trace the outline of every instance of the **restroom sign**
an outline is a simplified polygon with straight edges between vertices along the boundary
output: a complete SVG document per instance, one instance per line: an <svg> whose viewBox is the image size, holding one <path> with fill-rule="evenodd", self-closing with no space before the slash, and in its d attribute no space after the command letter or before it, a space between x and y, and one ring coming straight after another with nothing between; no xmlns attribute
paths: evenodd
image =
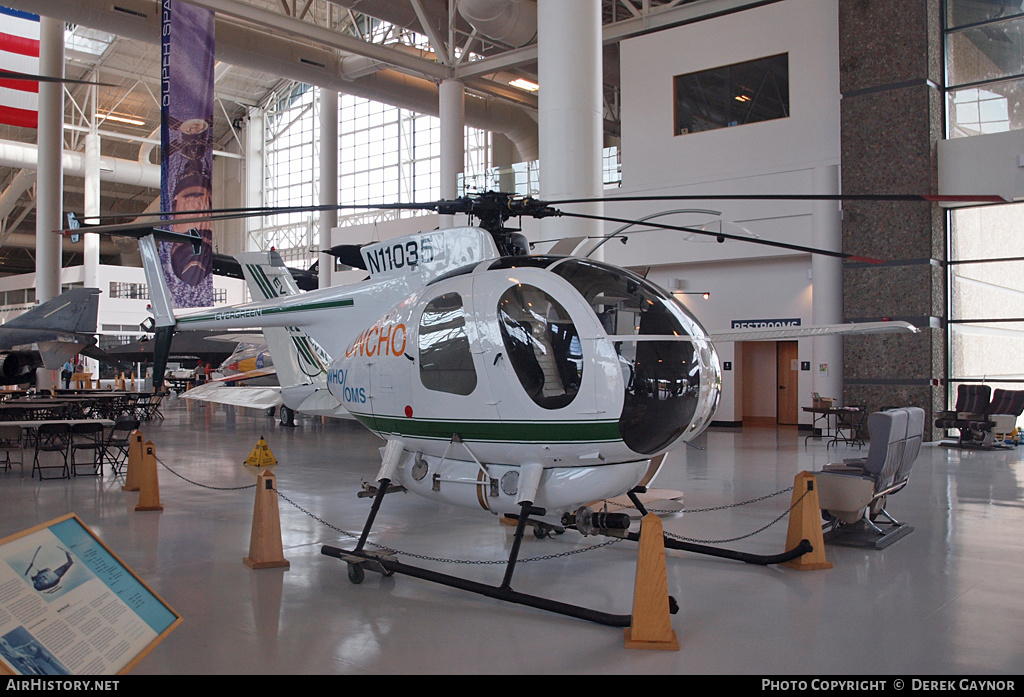
<svg viewBox="0 0 1024 697"><path fill-rule="evenodd" d="M783 318L781 319L760 319L738 320L732 320L731 325L731 329L743 329L776 328L801 326L801 318Z"/></svg>

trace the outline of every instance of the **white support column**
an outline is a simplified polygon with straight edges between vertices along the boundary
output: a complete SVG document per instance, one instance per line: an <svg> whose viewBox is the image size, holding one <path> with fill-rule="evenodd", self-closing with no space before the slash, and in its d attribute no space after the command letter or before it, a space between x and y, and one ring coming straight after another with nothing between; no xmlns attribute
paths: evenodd
<svg viewBox="0 0 1024 697"><path fill-rule="evenodd" d="M339 160L338 143L339 99L337 92L322 88L319 90L320 98L320 205L338 204L338 164ZM332 246L331 233L332 229L337 226L338 214L337 210L320 212L319 223L319 272L318 281L320 289L331 285L331 276L334 265L334 257L322 252Z"/></svg>
<svg viewBox="0 0 1024 697"><path fill-rule="evenodd" d="M246 128L245 176L246 180L244 206L251 208L258 208L264 205L263 195L264 185L265 116L263 108L254 108L249 111L248 122ZM250 237L251 231L259 226L260 218L247 218L245 247L246 251L258 251L258 247L253 245Z"/></svg>
<svg viewBox="0 0 1024 697"><path fill-rule="evenodd" d="M843 322L842 295L842 261L838 258L814 254L811 259L812 293L812 325L837 324ZM813 356L812 365L812 390L824 397L831 397L841 403L843 391L843 375L842 371L843 351L842 338L838 336L823 336L812 339ZM833 251L842 251L841 219L839 203L835 201L815 201L812 211L812 246ZM813 192L820 194L839 194L839 173L838 166L816 167L813 172ZM822 366L827 366L827 376L823 370Z"/></svg>
<svg viewBox="0 0 1024 697"><path fill-rule="evenodd" d="M538 0L539 130L541 198L554 201L565 198L600 197L603 191L602 175L603 121L601 27L601 0ZM541 219L542 238L599 236L603 232L601 222L568 218ZM567 206L565 210L600 215L603 209L602 203Z"/></svg>
<svg viewBox="0 0 1024 697"><path fill-rule="evenodd" d="M62 256L62 238L53 231L61 228L63 184L62 168L64 104L62 83L40 82L38 102L38 156L36 218L36 300L41 302L60 295ZM40 71L43 75L64 77L64 22L43 16L40 22Z"/></svg>
<svg viewBox="0 0 1024 697"><path fill-rule="evenodd" d="M444 80L439 85L440 155L440 199L449 200L456 198L458 194L458 176L464 171L465 155L465 88L462 82L455 80ZM454 226L454 216L443 214L440 218L440 228Z"/></svg>
<svg viewBox="0 0 1024 697"><path fill-rule="evenodd" d="M101 212L101 182L100 165L101 143L96 127L95 100L95 87L93 87L93 102L92 124L85 138L84 165L84 196L83 213L85 217L99 216ZM94 288L98 286L100 255L100 236L90 233L83 236L84 252L84 286Z"/></svg>

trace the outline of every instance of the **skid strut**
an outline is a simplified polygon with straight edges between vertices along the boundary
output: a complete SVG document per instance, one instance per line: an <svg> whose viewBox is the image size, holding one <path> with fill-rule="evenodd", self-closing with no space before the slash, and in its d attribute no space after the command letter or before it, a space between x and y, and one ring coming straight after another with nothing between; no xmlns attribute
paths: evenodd
<svg viewBox="0 0 1024 697"><path fill-rule="evenodd" d="M524 502L521 506L509 559L501 585L493 586L395 561L387 553L368 552L363 549L372 524L390 482L382 479L371 511L355 549L348 550L326 545L322 547L321 553L347 561L350 581L360 583L364 576L364 568L389 576L396 573L414 577L503 601L519 604L604 625L623 628L631 626L632 616L607 613L516 591L511 588L511 581L525 529L529 522L529 514L544 515L543 509L533 507L530 502Z"/></svg>
<svg viewBox="0 0 1024 697"><path fill-rule="evenodd" d="M768 565L779 564L794 560L812 551L813 547L807 539L803 539L793 549L774 555L760 555L742 552L677 540L665 535L664 542L666 548L691 552L730 559L756 565ZM637 494L646 492L646 487L639 487L626 493L641 514L646 515L647 511ZM629 533L626 539L638 542L640 538L638 533Z"/></svg>

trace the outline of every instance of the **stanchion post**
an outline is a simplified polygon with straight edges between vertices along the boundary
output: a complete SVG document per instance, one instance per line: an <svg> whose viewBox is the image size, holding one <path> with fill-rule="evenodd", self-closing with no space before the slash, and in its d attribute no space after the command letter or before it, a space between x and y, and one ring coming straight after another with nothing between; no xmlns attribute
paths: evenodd
<svg viewBox="0 0 1024 697"><path fill-rule="evenodd" d="M162 511L163 507L160 502L159 487L156 464L155 447L151 441L147 441L143 447L142 469L139 476L140 496L139 502L135 509L137 511Z"/></svg>
<svg viewBox="0 0 1024 697"><path fill-rule="evenodd" d="M258 475L250 544L249 555L243 559L243 563L251 569L276 568L290 568L290 563L284 558L277 495L276 478L272 471L264 471Z"/></svg>
<svg viewBox="0 0 1024 697"><path fill-rule="evenodd" d="M138 476L142 468L143 450L143 434L138 430L134 430L129 437L129 448L126 469L125 483L122 487L122 491L139 491Z"/></svg>
<svg viewBox="0 0 1024 697"><path fill-rule="evenodd" d="M809 541L813 549L794 560L785 563L785 565L798 570L816 570L832 568L832 564L826 560L819 501L816 486L816 479L812 473L805 471L795 475L786 545L786 549L792 549L804 539Z"/></svg>
<svg viewBox="0 0 1024 697"><path fill-rule="evenodd" d="M649 513L642 519L638 554L631 626L624 630L625 648L679 651L678 639L671 626L663 527L661 520L654 513Z"/></svg>

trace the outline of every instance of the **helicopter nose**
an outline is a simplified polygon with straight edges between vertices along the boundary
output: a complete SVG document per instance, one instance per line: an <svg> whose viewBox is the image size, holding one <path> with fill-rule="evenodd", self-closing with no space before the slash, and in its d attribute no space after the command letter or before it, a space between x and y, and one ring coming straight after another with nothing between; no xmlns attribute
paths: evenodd
<svg viewBox="0 0 1024 697"><path fill-rule="evenodd" d="M695 419L701 399L701 363L699 354L691 341L637 341L635 356L630 367L631 373L626 383L623 410L618 424L626 445L637 453L651 455L666 449L686 433Z"/></svg>

